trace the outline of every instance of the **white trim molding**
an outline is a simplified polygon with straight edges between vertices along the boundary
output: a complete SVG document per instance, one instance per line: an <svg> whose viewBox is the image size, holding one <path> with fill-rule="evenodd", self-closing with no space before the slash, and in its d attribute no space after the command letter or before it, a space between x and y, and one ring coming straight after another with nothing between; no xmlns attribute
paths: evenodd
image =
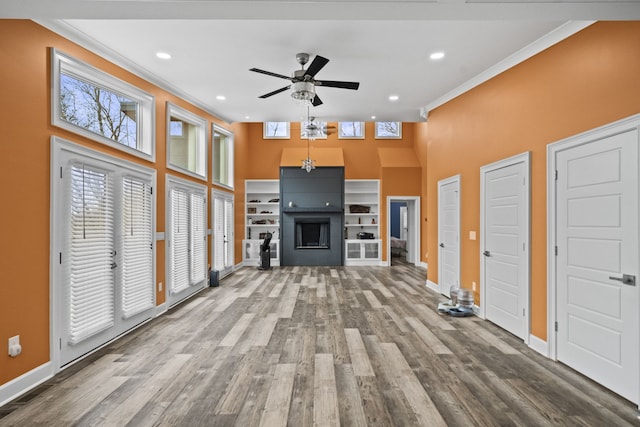
<svg viewBox="0 0 640 427"><path fill-rule="evenodd" d="M53 362L49 361L0 386L0 407L6 404L33 389L54 376Z"/></svg>
<svg viewBox="0 0 640 427"><path fill-rule="evenodd" d="M529 347L533 350L537 352L546 357L549 357L549 346L548 341L545 341L530 333L529 338Z"/></svg>

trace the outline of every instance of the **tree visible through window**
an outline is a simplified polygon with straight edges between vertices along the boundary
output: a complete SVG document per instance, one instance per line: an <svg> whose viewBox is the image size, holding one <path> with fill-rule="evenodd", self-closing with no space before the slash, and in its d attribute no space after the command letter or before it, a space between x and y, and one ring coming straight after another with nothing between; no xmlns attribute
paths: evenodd
<svg viewBox="0 0 640 427"><path fill-rule="evenodd" d="M398 139L402 137L401 131L402 131L402 122L375 122L375 138L381 138Z"/></svg>
<svg viewBox="0 0 640 427"><path fill-rule="evenodd" d="M359 139L364 138L364 122L339 122L339 138L350 139L348 138Z"/></svg>
<svg viewBox="0 0 640 427"><path fill-rule="evenodd" d="M138 148L137 139L137 127L138 105L135 101L123 96L82 80L66 74L60 74L60 119L124 145L133 148Z"/></svg>
<svg viewBox="0 0 640 427"><path fill-rule="evenodd" d="M263 134L264 138L271 139L286 139L290 138L290 127L289 122L264 122Z"/></svg>

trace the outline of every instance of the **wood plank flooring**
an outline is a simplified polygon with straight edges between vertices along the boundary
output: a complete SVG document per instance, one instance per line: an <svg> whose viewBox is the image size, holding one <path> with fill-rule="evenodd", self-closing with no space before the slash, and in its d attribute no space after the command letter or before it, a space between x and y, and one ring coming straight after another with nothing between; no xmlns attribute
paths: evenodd
<svg viewBox="0 0 640 427"><path fill-rule="evenodd" d="M425 288L425 270L404 264L391 267L277 267L268 272L245 267L222 281L220 287L207 290L65 370L42 386L0 409L0 426L267 426L555 426L564 425L611 426L640 425L637 407L561 364L546 359L503 330L478 318L454 318L437 314L436 305L445 298Z"/></svg>

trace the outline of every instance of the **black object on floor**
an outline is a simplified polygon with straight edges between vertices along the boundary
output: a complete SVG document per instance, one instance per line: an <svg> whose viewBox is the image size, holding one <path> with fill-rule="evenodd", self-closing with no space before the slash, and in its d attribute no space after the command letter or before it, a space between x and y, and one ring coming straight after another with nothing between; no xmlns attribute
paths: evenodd
<svg viewBox="0 0 640 427"><path fill-rule="evenodd" d="M260 270L271 270L270 262L271 258L270 251L271 250L270 245L272 235L271 233L267 233L265 238L263 242L260 246L260 266L257 268Z"/></svg>

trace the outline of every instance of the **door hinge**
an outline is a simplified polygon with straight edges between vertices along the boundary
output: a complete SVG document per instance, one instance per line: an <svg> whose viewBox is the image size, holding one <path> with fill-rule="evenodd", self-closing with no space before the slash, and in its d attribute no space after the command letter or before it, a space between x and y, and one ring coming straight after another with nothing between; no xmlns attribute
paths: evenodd
<svg viewBox="0 0 640 427"><path fill-rule="evenodd" d="M555 170L555 179L557 182L558 178L558 170Z"/></svg>
<svg viewBox="0 0 640 427"><path fill-rule="evenodd" d="M555 256L559 255L558 254L558 248L559 247L555 246Z"/></svg>
<svg viewBox="0 0 640 427"><path fill-rule="evenodd" d="M556 332L558 331L558 323L556 320L555 323L554 327Z"/></svg>
<svg viewBox="0 0 640 427"><path fill-rule="evenodd" d="M522 312L523 310L523 318L525 315L525 308L523 308Z"/></svg>
<svg viewBox="0 0 640 427"><path fill-rule="evenodd" d="M59 255L59 263L61 266L62 262L62 252L60 252Z"/></svg>
<svg viewBox="0 0 640 427"><path fill-rule="evenodd" d="M59 342L59 348L61 351L62 345L62 340L60 337Z"/></svg>
<svg viewBox="0 0 640 427"><path fill-rule="evenodd" d="M62 180L63 176L63 169L61 165L60 170L60 177Z"/></svg>
<svg viewBox="0 0 640 427"><path fill-rule="evenodd" d="M153 195L153 187L150 187L150 194Z"/></svg>

